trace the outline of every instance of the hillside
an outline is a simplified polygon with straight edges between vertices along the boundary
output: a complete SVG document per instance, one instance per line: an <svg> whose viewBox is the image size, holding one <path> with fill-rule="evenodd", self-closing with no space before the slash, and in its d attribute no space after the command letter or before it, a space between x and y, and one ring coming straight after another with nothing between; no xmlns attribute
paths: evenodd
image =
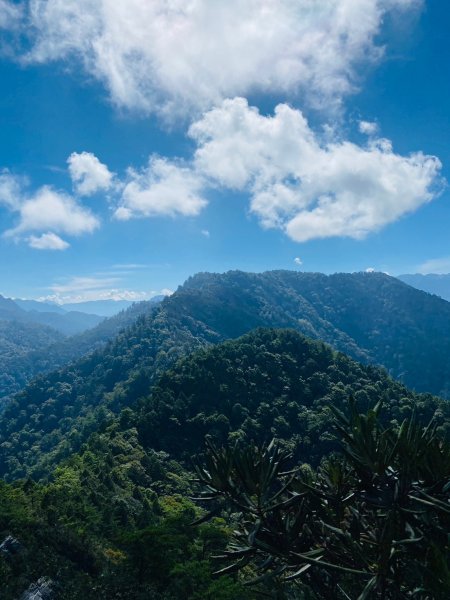
<svg viewBox="0 0 450 600"><path fill-rule="evenodd" d="M219 564L210 558L226 543L230 533L220 519L197 529L189 525L199 510L187 499L193 492L189 457L202 451L206 433L219 442L237 439L260 442L275 436L303 462L315 463L336 446L329 403L346 411L350 395L355 397L361 410L365 411L380 399L384 400L383 416L387 423L398 424L415 409L423 424L435 413L443 436L449 423L449 404L428 395L415 394L373 366L364 367L321 343L309 340L296 332L260 329L242 337L198 352L177 362L172 369L161 376L151 394L143 398L135 408L124 410L118 417L105 419L98 431L90 436L87 443L54 471L48 484L35 484L27 480L13 486L0 483L0 536L14 535L26 546L20 563L4 563L5 600L12 600L33 581L43 575L57 580L68 600L98 598L208 598L217 597L226 600L252 599L253 591L244 590L227 578L212 580L211 573ZM37 421L44 421L37 411Z"/></svg>
<svg viewBox="0 0 450 600"><path fill-rule="evenodd" d="M21 477L31 470L36 477L45 474L60 460L78 449L88 436L111 416L147 395L156 378L179 358L197 349L239 336L256 327L288 327L325 341L359 361L384 365L391 374L407 382L418 390L448 395L450 379L450 303L416 290L386 275L374 273L326 275L281 271L258 274L232 272L222 275L201 274L190 279L172 296L166 299L151 312L144 314L132 325L102 349L60 370L38 378L16 397L0 419L0 473Z"/></svg>
<svg viewBox="0 0 450 600"><path fill-rule="evenodd" d="M26 367L27 357L30 353L42 348L63 342L64 336L57 331L48 327L34 323L20 322L0 319L0 405L2 398L19 390L24 386L31 376Z"/></svg>
<svg viewBox="0 0 450 600"><path fill-rule="evenodd" d="M108 319L102 319L98 325L77 335L66 337L55 330L38 324L13 321L0 321L0 405L6 402L8 398L22 389L28 381L40 374L55 370L85 354L89 353L103 346L106 342L132 323L139 315L147 313L154 308L155 303L141 302L133 305L128 309Z"/></svg>
<svg viewBox="0 0 450 600"><path fill-rule="evenodd" d="M225 337L235 337L256 326L293 327L310 337L328 342L337 349L360 361L384 366L392 376L419 391L428 391L444 397L450 397L450 303L415 289L384 273L364 273L325 275L317 273L303 273L287 271L273 271L261 274L230 272L223 275L201 274L189 279L180 291L182 296L179 300L183 310L199 320L203 320Z"/></svg>
<svg viewBox="0 0 450 600"><path fill-rule="evenodd" d="M325 344L311 340L292 330L257 329L241 337L195 353L180 361L161 376L149 397L140 403L137 420L130 419L136 426L140 441L144 447L166 452L179 460L186 460L197 452L207 434L221 444L233 440L253 441L260 444L274 438L283 442L296 457L315 463L334 448L332 431L330 427L330 404L345 410L350 398L354 398L362 411L369 410L380 400L384 402L384 420L398 424L411 412L413 405L420 421L426 424L435 416L444 436L450 434L450 404L427 394L416 394L389 377L384 370L370 366L364 366L333 350Z"/></svg>

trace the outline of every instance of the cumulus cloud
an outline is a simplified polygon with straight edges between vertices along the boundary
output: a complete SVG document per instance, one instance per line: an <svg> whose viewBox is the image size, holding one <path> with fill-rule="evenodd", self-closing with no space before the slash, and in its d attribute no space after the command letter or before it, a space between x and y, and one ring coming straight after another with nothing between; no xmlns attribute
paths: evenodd
<svg viewBox="0 0 450 600"><path fill-rule="evenodd" d="M303 260L302 262L301 258L297 257L295 258L294 259L294 263L299 266L301 266L303 264Z"/></svg>
<svg viewBox="0 0 450 600"><path fill-rule="evenodd" d="M23 238L26 233L34 233L27 241L31 247L39 249L66 249L67 243L56 234L64 234L76 236L92 232L99 227L99 220L91 211L78 203L75 199L63 192L56 190L49 186L42 186L34 192L28 192L25 187L25 180L12 175L5 171L0 175L0 202L14 214L18 215L18 222L16 226L4 232L4 236L17 239Z"/></svg>
<svg viewBox="0 0 450 600"><path fill-rule="evenodd" d="M201 193L203 182L202 178L190 168L169 161L162 158L154 156L150 158L148 166L140 171L128 169L128 181L123 188L120 203L115 212L115 217L120 220L127 220L133 217L178 216L196 216L206 204L206 199L202 197Z"/></svg>
<svg viewBox="0 0 450 600"><path fill-rule="evenodd" d="M196 170L213 184L236 190L246 191L251 195L250 211L256 215L263 227L283 229L293 240L300 242L333 236L348 236L358 239L396 220L433 199L441 165L437 158L419 152L404 156L395 153L388 139L370 139L367 145L360 146L348 141L324 141L311 129L302 113L284 104L277 105L274 116L263 116L243 98L235 98L208 112L190 127L189 134L197 144L194 161Z"/></svg>
<svg viewBox="0 0 450 600"><path fill-rule="evenodd" d="M48 232L38 236L33 235L28 238L28 242L29 246L35 249L44 250L64 250L68 248L70 244L52 232Z"/></svg>
<svg viewBox="0 0 450 600"><path fill-rule="evenodd" d="M107 190L112 186L113 175L105 164L101 163L97 157L93 154L88 152L84 152L78 153L74 152L69 157L67 161L68 165L69 173L74 184L75 189L79 195L91 195L102 190Z"/></svg>
<svg viewBox="0 0 450 600"><path fill-rule="evenodd" d="M372 267L369 267L365 269L365 272L368 273L374 273L375 271L376 270Z"/></svg>
<svg viewBox="0 0 450 600"><path fill-rule="evenodd" d="M93 232L99 225L98 219L87 209L76 203L74 199L62 192L57 191L48 186L43 186L32 196L23 200L18 210L20 217L19 224L7 232L7 236L15 236L30 231L50 230L75 236Z"/></svg>
<svg viewBox="0 0 450 600"><path fill-rule="evenodd" d="M330 107L336 105L357 86L357 68L362 62L369 63L378 61L384 52L376 40L386 14L395 10L412 10L421 4L420 0L326 0L318 3L307 0L231 0L222 3L209 0L86 0L28 0L22 29L28 37L23 61L43 63L58 60L81 62L85 70L106 86L114 103L120 106L152 112L209 108L225 97L261 92L304 95L315 105Z"/></svg>

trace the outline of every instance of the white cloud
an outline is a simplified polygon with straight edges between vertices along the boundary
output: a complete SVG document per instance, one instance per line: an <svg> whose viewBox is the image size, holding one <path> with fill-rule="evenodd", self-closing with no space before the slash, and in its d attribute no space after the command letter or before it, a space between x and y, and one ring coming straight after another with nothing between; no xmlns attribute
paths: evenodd
<svg viewBox="0 0 450 600"><path fill-rule="evenodd" d="M201 195L203 183L202 178L188 167L182 166L158 157L151 157L147 168L140 171L129 169L128 174L128 183L124 186L119 206L115 212L115 217L120 220L127 220L133 217L178 216L194 216L198 214L207 202Z"/></svg>
<svg viewBox="0 0 450 600"><path fill-rule="evenodd" d="M147 300L156 295L170 295L174 291L167 289L163 289L159 291L140 291L125 289L118 286L121 282L121 278L113 277L81 276L74 276L62 282L55 283L49 287L51 293L37 299L41 301L54 302L58 304L75 303L96 300L121 300L138 301Z"/></svg>
<svg viewBox="0 0 450 600"><path fill-rule="evenodd" d="M13 175L4 170L0 175L0 202L11 212L18 215L18 225L6 231L3 235L18 240L24 237L25 233L32 232L42 235L34 235L28 238L29 245L34 248L41 249L65 249L67 243L56 234L63 234L76 236L86 233L92 233L99 225L99 219L92 214L90 210L79 204L75 199L63 192L56 190L49 186L43 186L31 194L25 188L26 180Z"/></svg>
<svg viewBox="0 0 450 600"><path fill-rule="evenodd" d="M26 182L21 178L12 174L6 169L0 172L0 204L5 205L8 209L13 210L19 206L22 194L22 187Z"/></svg>
<svg viewBox="0 0 450 600"><path fill-rule="evenodd" d="M78 204L73 198L48 186L43 186L37 190L35 194L22 200L18 210L20 217L19 224L14 228L6 232L6 236L17 236L25 232L50 230L75 236L93 232L99 225L98 219L87 209Z"/></svg>
<svg viewBox="0 0 450 600"><path fill-rule="evenodd" d="M274 227L284 230L294 241L303 242L316 238L339 236L361 238L415 210L435 197L433 187L437 182L441 164L437 158L419 152L406 156L395 154L388 139L371 139L365 147L346 141L322 141L309 126L302 113L284 104L277 105L274 116L263 116L243 98L235 98L208 112L190 127L189 133L198 145L194 160L196 171L209 179L211 184L248 192L251 197L250 209L265 228Z"/></svg>
<svg viewBox="0 0 450 600"><path fill-rule="evenodd" d="M299 266L301 266L303 264L303 260L302 262L301 258L297 257L295 258L294 259L294 263Z"/></svg>
<svg viewBox="0 0 450 600"><path fill-rule="evenodd" d="M359 121L358 126L361 133L371 136L376 134L378 130L378 126L377 123L373 122L363 121Z"/></svg>
<svg viewBox="0 0 450 600"><path fill-rule="evenodd" d="M28 10L23 30L28 39L25 61L43 63L62 59L80 61L86 71L106 85L114 103L123 107L143 109L148 112L166 112L209 108L226 97L266 91L276 94L302 94L315 104L327 107L339 105L342 97L356 89L358 83L357 68L362 62L373 63L380 59L384 51L375 41L386 14L396 9L412 10L422 3L418 0L324 0L318 3L307 0L229 0L225 2L205 0L27 0Z"/></svg>
<svg viewBox="0 0 450 600"><path fill-rule="evenodd" d="M204 237L209 238L210 236L210 231L205 229L201 230L201 233Z"/></svg>
<svg viewBox="0 0 450 600"><path fill-rule="evenodd" d="M174 292L174 291L168 288L162 288L159 293L154 294L154 295L158 295L171 296Z"/></svg>
<svg viewBox="0 0 450 600"><path fill-rule="evenodd" d="M63 250L67 249L70 245L69 243L62 239L57 235L51 232L42 234L41 236L37 236L31 235L28 239L29 246L35 249L46 250Z"/></svg>
<svg viewBox="0 0 450 600"><path fill-rule="evenodd" d="M78 194L83 195L90 195L102 190L107 190L112 186L113 175L109 170L107 166L100 162L94 154L87 152L78 153L74 152L69 157L67 161L70 175Z"/></svg>
<svg viewBox="0 0 450 600"><path fill-rule="evenodd" d="M9 30L17 28L20 24L21 20L23 17L23 9L21 5L15 4L6 0L0 0L0 29L9 29Z"/></svg>
<svg viewBox="0 0 450 600"><path fill-rule="evenodd" d="M416 269L418 273L426 275L427 274L446 274L450 273L450 257L447 256L428 260L419 265Z"/></svg>
<svg viewBox="0 0 450 600"><path fill-rule="evenodd" d="M123 264L116 264L112 265L112 269L125 270L125 271L130 270L143 269L148 267L150 265L138 263L125 263Z"/></svg>
<svg viewBox="0 0 450 600"><path fill-rule="evenodd" d="M64 283L56 283L52 285L50 289L57 294L66 294L76 292L83 292L95 290L104 290L116 285L121 279L114 277L105 278L103 277L73 277Z"/></svg>
<svg viewBox="0 0 450 600"><path fill-rule="evenodd" d="M365 269L365 272L368 273L374 273L375 271L376 270L372 267L369 267Z"/></svg>

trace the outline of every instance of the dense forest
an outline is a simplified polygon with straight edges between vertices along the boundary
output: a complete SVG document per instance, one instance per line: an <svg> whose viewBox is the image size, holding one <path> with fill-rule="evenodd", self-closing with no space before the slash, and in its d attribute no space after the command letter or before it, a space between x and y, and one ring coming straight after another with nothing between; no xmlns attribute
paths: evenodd
<svg viewBox="0 0 450 600"><path fill-rule="evenodd" d="M128 309L108 319L102 320L99 324L76 335L66 336L52 328L38 324L13 320L0 320L0 410L10 396L19 391L32 379L39 374L52 371L75 359L103 346L110 339L116 336L120 331L133 323L139 315L149 313L155 306L154 302L141 302L133 305Z"/></svg>
<svg viewBox="0 0 450 600"><path fill-rule="evenodd" d="M145 395L158 376L179 358L197 349L239 336L258 326L291 327L310 337L327 341L335 348L365 363L381 364L394 376L420 391L427 391L446 397L450 374L450 303L414 289L391 277L376 273L326 275L280 271L258 274L232 272L222 275L200 274L190 279L173 295L149 311L145 306L140 317L104 346L61 369L39 377L11 401L0 418L0 476L19 477L28 474L39 477L50 470L53 464L76 450L109 414L116 414ZM49 368L52 361L64 362L95 346L100 327L115 333L122 320L106 321L93 330L38 354L19 361L20 370L34 364L39 356ZM133 315L125 310L124 319ZM138 304L134 310L138 312L143 308Z"/></svg>
<svg viewBox="0 0 450 600"><path fill-rule="evenodd" d="M203 485L194 482L192 456L199 455L194 463L209 466L205 437L220 445L262 446L276 436L280 453L289 454L288 465L303 464L302 471L312 474L323 466L323 457L338 452L340 434L330 406L336 406L344 415L352 410L353 402L364 415L381 401L380 428L398 432L404 420L414 417L421 427L435 417L434 435L443 440L449 436L449 404L430 395L413 393L378 368L361 365L320 342L310 341L295 331L259 329L236 340L224 342L181 359L168 371L161 374L151 393L142 389L136 403L121 410L116 417L109 410L77 452L59 462L51 452L45 463L48 477L40 482L28 477L0 486L0 532L6 548L0 554L0 572L5 600L12 600L44 575L51 582L57 598L131 598L244 600L260 597L261 593L274 598L310 598L308 578L291 584L276 577L265 577L250 588L243 583L258 576L258 563L249 562L239 577L229 566L228 546L233 544L233 531L242 526L234 510L216 510L210 519L203 521L208 502L194 502L192 496L202 497ZM215 571L225 569L223 576L212 576ZM41 444L39 452L44 456L46 450ZM37 422L43 420L36 409Z"/></svg>
<svg viewBox="0 0 450 600"><path fill-rule="evenodd" d="M197 275L158 305L140 303L82 334L52 342L38 351L26 346L26 335L20 352L11 347L8 368L17 368L14 386L31 379L23 390L7 400L0 418L0 577L4 599L30 598L40 590L56 600L85 598L218 600L356 598L446 598L450 589L448 539L450 405L446 399L450 368L448 361L450 304L381 274L325 275L278 271L256 275L237 272ZM295 541L297 557L285 550ZM408 560L423 577L408 571ZM416 391L404 387L407 379Z"/></svg>

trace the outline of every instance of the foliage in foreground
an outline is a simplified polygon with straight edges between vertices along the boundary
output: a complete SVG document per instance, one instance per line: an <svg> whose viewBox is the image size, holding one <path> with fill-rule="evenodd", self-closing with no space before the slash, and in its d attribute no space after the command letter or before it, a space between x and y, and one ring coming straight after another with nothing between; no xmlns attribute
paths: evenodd
<svg viewBox="0 0 450 600"><path fill-rule="evenodd" d="M248 598L241 585L228 576L217 581L212 575L214 568L210 555L219 553L225 548L230 530L220 518L197 529L191 524L199 515L199 510L188 498L192 493L188 472L165 453L145 452L138 442L136 429L129 429L125 418L101 433L93 435L83 451L55 470L50 483L36 483L29 479L9 484L0 481L0 543L10 535L20 542L20 550L15 553L0 553L0 600L16 600L29 585L44 575L57 583L55 599L62 600L176 600L235 600Z"/></svg>
<svg viewBox="0 0 450 600"><path fill-rule="evenodd" d="M300 582L306 595L312 591L314 598L373 599L444 599L450 597L450 446L439 439L432 424L425 428L420 427L412 416L397 429L383 427L378 420L380 405L366 414L359 414L353 402L350 419L335 409L337 427L341 435L343 456L328 457L316 472L305 466L293 471L285 471L290 456L275 443L258 447L237 445L218 449L210 440L204 464L196 467L199 480L205 487L202 498L216 504L215 510L227 504L241 515L230 547L222 556L231 562L221 573L241 571L251 565L258 575L252 582L276 579L287 584L293 581Z"/></svg>

